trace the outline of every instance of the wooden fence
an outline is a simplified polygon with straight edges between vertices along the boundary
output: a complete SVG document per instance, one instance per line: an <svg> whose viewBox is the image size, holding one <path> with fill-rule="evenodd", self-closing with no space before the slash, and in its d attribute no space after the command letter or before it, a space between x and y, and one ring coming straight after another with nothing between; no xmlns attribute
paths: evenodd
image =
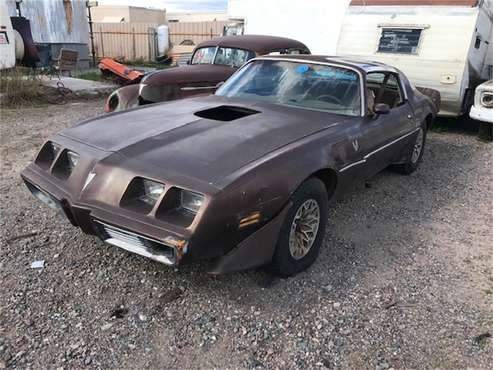
<svg viewBox="0 0 493 370"><path fill-rule="evenodd" d="M130 60L142 59L148 61L153 60L156 54L155 47L155 31L156 23L94 23L93 27L95 51L98 58L105 57L109 57Z"/></svg>
<svg viewBox="0 0 493 370"><path fill-rule="evenodd" d="M158 25L155 23L94 23L93 27L95 51L98 58L107 57L129 60L139 60L150 61L155 60L156 54L157 37L155 31ZM169 24L170 38L171 45L179 45L186 40L187 44L191 42L195 45L202 41L221 35L224 27L227 22L221 21L215 21L213 22L178 22Z"/></svg>

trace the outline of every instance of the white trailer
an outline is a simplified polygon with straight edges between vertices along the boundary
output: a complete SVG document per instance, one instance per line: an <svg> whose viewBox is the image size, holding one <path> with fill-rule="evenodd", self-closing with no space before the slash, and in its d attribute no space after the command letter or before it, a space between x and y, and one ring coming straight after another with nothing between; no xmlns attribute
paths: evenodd
<svg viewBox="0 0 493 370"><path fill-rule="evenodd" d="M325 54L334 55L344 15L351 0L228 0L228 16L238 29L242 27L237 25L243 23L243 34L259 34L292 38L303 42L315 54Z"/></svg>
<svg viewBox="0 0 493 370"><path fill-rule="evenodd" d="M475 87L485 80L493 78L493 0L353 0L344 19L337 49L337 55L358 56L392 65L402 70L416 86L428 87L440 91L442 100L440 116L458 116L468 112L473 100ZM432 5L407 5L405 4L434 4Z"/></svg>

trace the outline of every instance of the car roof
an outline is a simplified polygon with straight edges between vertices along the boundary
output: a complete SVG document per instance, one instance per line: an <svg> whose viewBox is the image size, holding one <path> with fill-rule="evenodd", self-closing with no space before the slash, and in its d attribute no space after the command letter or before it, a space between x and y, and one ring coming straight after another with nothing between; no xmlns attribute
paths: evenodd
<svg viewBox="0 0 493 370"><path fill-rule="evenodd" d="M303 49L309 50L304 44L296 40L282 37L261 35L238 35L236 36L228 36L212 38L212 39L204 41L198 44L196 48L211 46L217 46L237 48L251 50L261 55L266 54L272 51L286 48Z"/></svg>
<svg viewBox="0 0 493 370"><path fill-rule="evenodd" d="M374 61L365 60L358 57L331 56L321 55L298 55L291 54L287 55L265 56L259 58L267 58L271 59L273 58L283 60L284 59L294 60L302 62L325 63L337 64L344 66L355 68L364 73L367 73L377 71L385 71L399 73L399 71L395 68L386 64Z"/></svg>

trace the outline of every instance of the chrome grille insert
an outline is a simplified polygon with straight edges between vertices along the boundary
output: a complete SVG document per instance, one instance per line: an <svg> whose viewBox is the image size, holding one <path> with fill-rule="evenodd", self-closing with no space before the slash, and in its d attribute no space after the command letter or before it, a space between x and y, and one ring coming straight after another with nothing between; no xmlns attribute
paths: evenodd
<svg viewBox="0 0 493 370"><path fill-rule="evenodd" d="M174 248L157 241L129 231L121 229L98 220L93 220L93 223L100 238L105 242L112 245L143 256L168 265L174 265L176 261Z"/></svg>

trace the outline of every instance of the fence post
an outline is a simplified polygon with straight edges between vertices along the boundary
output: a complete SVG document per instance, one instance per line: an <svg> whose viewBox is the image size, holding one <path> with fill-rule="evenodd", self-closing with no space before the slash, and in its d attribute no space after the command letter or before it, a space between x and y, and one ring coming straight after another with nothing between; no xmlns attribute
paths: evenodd
<svg viewBox="0 0 493 370"><path fill-rule="evenodd" d="M133 51L133 59L135 62L136 58L136 42L135 29L136 28L132 27L132 35Z"/></svg>
<svg viewBox="0 0 493 370"><path fill-rule="evenodd" d="M152 55L151 38L151 29L153 28L148 28L147 32L148 46L148 57L149 61L152 61Z"/></svg>
<svg viewBox="0 0 493 370"><path fill-rule="evenodd" d="M102 26L100 26L100 35L101 51L101 57L104 57L105 53L104 52L104 48L103 37Z"/></svg>

